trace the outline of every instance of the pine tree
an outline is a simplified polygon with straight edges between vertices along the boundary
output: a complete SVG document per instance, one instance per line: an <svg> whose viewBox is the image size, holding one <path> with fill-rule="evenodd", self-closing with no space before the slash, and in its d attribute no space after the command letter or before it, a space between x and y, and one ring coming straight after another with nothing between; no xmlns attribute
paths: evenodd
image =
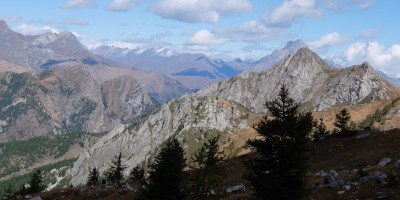
<svg viewBox="0 0 400 200"><path fill-rule="evenodd" d="M290 96L286 87L282 86L280 90L278 98L270 102L266 102L266 106L272 117L264 116L262 120L254 127L261 138L248 141L249 146L256 150L256 156L248 165L250 172L249 178L255 190L255 196L261 199L284 200L296 200L304 198L305 194L305 176L307 164L307 154L309 141L308 136L312 130L313 120L310 112L304 114L296 112L299 106Z"/></svg>
<svg viewBox="0 0 400 200"><path fill-rule="evenodd" d="M317 141L327 136L328 134L329 136L329 132L326 127L324 123L322 118L320 118L319 123L317 122L315 122L315 128L313 136L315 141Z"/></svg>
<svg viewBox="0 0 400 200"><path fill-rule="evenodd" d="M223 167L221 164L224 159L219 149L218 141L220 136L210 139L206 140L201 148L196 152L192 158L193 166L191 166L192 171L186 182L185 180L185 192L188 196L187 195L187 199L192 200L199 200L220 199L220 197L214 193L210 192L221 188L221 184L225 177L225 172Z"/></svg>
<svg viewBox="0 0 400 200"><path fill-rule="evenodd" d="M338 113L336 115L335 121L333 125L337 128L334 129L334 133L345 135L347 135L349 132L349 125L348 125L351 118L349 112L345 108Z"/></svg>
<svg viewBox="0 0 400 200"><path fill-rule="evenodd" d="M42 173L40 169L39 169L35 172L34 172L31 178L29 190L32 193L40 192L44 190L45 188L45 186L43 182Z"/></svg>
<svg viewBox="0 0 400 200"><path fill-rule="evenodd" d="M95 166L94 168L90 170L87 182L88 187L89 186L95 186L99 184L100 182L100 176L99 172Z"/></svg>
<svg viewBox="0 0 400 200"><path fill-rule="evenodd" d="M150 168L150 177L149 175L150 182L148 186L145 191L145 195L150 199L159 200L174 200L183 199L183 193L181 187L182 182L184 173L183 172L185 165L186 160L184 156L184 151L182 147L177 139L173 139L167 142L156 157L154 162Z"/></svg>
<svg viewBox="0 0 400 200"><path fill-rule="evenodd" d="M107 170L105 174L107 181L111 183L116 184L117 184L120 188L124 180L124 170L128 167L122 164L122 159L123 157L121 152L120 151L119 155L114 157L111 164L109 169Z"/></svg>
<svg viewBox="0 0 400 200"><path fill-rule="evenodd" d="M145 180L145 173L144 169L143 169L138 166L137 166L133 168L130 173L130 176L133 180L138 182L139 183L144 184Z"/></svg>

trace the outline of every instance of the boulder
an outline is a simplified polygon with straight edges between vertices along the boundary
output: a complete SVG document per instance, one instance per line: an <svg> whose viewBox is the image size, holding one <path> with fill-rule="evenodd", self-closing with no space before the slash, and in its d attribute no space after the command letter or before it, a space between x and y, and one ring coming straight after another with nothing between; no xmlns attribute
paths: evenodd
<svg viewBox="0 0 400 200"><path fill-rule="evenodd" d="M377 171L373 173L369 176L369 177L375 180L379 180L381 182L385 182L387 178L387 175L384 173Z"/></svg>
<svg viewBox="0 0 400 200"><path fill-rule="evenodd" d="M357 136L355 139L360 140L358 139L363 139L367 138L372 134L367 133L366 134L362 134Z"/></svg>
<svg viewBox="0 0 400 200"><path fill-rule="evenodd" d="M391 158L382 158L377 165L378 167L382 167L387 166L385 165L389 163L393 160Z"/></svg>
<svg viewBox="0 0 400 200"><path fill-rule="evenodd" d="M36 196L30 199L31 200L42 200L40 196Z"/></svg>
<svg viewBox="0 0 400 200"><path fill-rule="evenodd" d="M241 184L230 187L229 186L226 190L227 193L231 193L236 191L240 191L238 190L242 191L246 189L244 185L244 184L241 183Z"/></svg>
<svg viewBox="0 0 400 200"><path fill-rule="evenodd" d="M399 160L395 162L395 165L396 169L400 169L400 160Z"/></svg>
<svg viewBox="0 0 400 200"><path fill-rule="evenodd" d="M338 184L334 177L335 176L330 175L332 174L328 174L324 176L324 185L328 186L329 187L334 188L338 186Z"/></svg>
<svg viewBox="0 0 400 200"><path fill-rule="evenodd" d="M135 191L131 188L133 187L129 187L131 186L127 183L123 185L122 184L121 190L124 191L128 192L131 191Z"/></svg>

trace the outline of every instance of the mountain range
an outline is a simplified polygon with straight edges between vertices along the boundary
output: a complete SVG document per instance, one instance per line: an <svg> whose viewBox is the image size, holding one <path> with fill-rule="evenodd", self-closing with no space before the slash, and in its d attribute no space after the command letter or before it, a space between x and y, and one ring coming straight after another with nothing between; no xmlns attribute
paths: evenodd
<svg viewBox="0 0 400 200"><path fill-rule="evenodd" d="M167 48L127 49L108 46L102 46L92 51L87 50L71 32L50 33L34 36L25 36L10 30L4 21L0 21L0 104L0 140L4 142L31 138L43 135L53 135L84 131L89 132L109 132L81 154L70 172L71 184L83 184L88 174L88 169L95 166L102 172L109 166L108 162L121 151L126 156L127 172L137 165L145 165L150 164L162 144L170 137L177 137L183 144L188 157L201 145L202 139L220 134L223 146L231 146L232 141L244 132L251 130L252 123L261 115L266 113L265 102L276 98L280 87L285 84L290 90L291 96L301 104L301 111L327 111L344 106L363 105L389 101L400 94L399 89L392 85L367 62L346 68L333 67L311 50L300 40L288 42L284 47L256 61L238 59L228 62L201 54L178 53Z"/></svg>
<svg viewBox="0 0 400 200"><path fill-rule="evenodd" d="M220 59L213 59L203 54L179 53L165 47L153 48L123 48L112 46L101 46L93 50L93 52L104 57L138 69L145 70L150 72L163 73L167 74L179 81L186 87L192 89L200 89L212 83L232 77L244 71L263 71L278 63L290 54L294 54L299 48L307 46L300 40L288 42L284 48L274 51L269 55L255 61L249 59L245 60L237 59L227 62Z"/></svg>
<svg viewBox="0 0 400 200"><path fill-rule="evenodd" d="M285 84L289 89L291 96L302 104L302 110L308 111L312 110L316 111L327 110L338 106L368 103L387 100L400 94L398 89L380 77L368 63L341 69L330 67L316 54L307 48L301 48L295 54L287 56L282 62L265 71L257 72L245 72L224 81L210 85L194 94L190 94L168 102L138 123L130 126L120 126L112 131L90 148L84 151L80 156L71 171L72 185L84 183L89 168L95 166L102 172L108 167L108 163L118 152L122 152L126 157L125 162L129 166L128 171L137 165L145 165L151 161L162 143L170 137L178 138L182 143L189 157L195 151L202 139L220 134L222 138L222 145L229 146L229 142L240 133L251 128L251 120L258 113L265 113L264 102L276 98L280 87Z"/></svg>

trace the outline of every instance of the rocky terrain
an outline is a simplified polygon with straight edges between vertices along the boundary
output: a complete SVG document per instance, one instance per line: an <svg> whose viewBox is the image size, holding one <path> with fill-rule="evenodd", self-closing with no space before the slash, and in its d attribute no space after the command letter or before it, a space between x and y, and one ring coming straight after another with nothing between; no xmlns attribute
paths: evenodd
<svg viewBox="0 0 400 200"><path fill-rule="evenodd" d="M149 162L159 146L167 139L172 136L176 136L182 140L188 152L192 152L196 145L184 138L195 138L215 132L230 136L249 128L249 118L254 112L261 113L265 112L264 104L266 100L272 100L278 92L279 87L283 84L289 86L291 95L303 105L303 109L316 111L323 110L336 106L358 104L386 100L397 94L397 90L389 83L381 79L367 63L344 69L335 69L330 67L313 52L306 48L302 48L295 54L269 70L261 73L247 72L222 82L209 86L195 94L187 95L167 103L144 119L140 123L115 129L97 143L82 154L72 169L72 184L82 184L90 166L98 166L102 172L108 167L108 163L114 156L120 152L124 153L127 157L126 163L132 168L144 162Z"/></svg>
<svg viewBox="0 0 400 200"><path fill-rule="evenodd" d="M133 123L138 121L142 117L156 108L158 103L150 97L146 90L131 76L120 77L101 83L93 78L87 68L76 66L78 67L71 67L65 70L51 69L46 70L33 77L29 72L19 74L11 72L7 72L0 75L0 94L1 92L0 103L1 112L0 121L0 137L2 141L7 141L13 139L25 139L40 135L53 134L82 131L97 132L107 131L111 129L116 125L122 123Z"/></svg>
<svg viewBox="0 0 400 200"><path fill-rule="evenodd" d="M84 183L88 174L88 168L96 166L102 173L107 169L112 158L121 151L125 156L125 162L129 167L126 171L127 174L130 169L145 162L150 162L162 143L172 136L178 137L182 141L187 152L192 153L201 144L202 138L214 136L223 133L227 137L248 126L247 122L249 115L249 111L240 105L225 100L212 97L199 97L195 95L188 95L170 102L169 102L140 122L129 126L121 126L115 129L101 139L94 145L82 153L74 165L71 174L73 178L71 183L75 185Z"/></svg>
<svg viewBox="0 0 400 200"><path fill-rule="evenodd" d="M380 77L368 63L341 69L337 68L333 68L326 64L317 54L306 48L301 48L296 54L289 56L279 64L264 72L246 72L225 81L215 84L210 85L199 92L200 96L215 96L231 100L243 105L252 111L262 113L266 111L264 105L265 101L273 100L276 97L280 87L284 84L288 87L292 96L297 102L301 102L304 110L322 111L341 104L356 104L367 103L387 99L397 94L398 89Z"/></svg>

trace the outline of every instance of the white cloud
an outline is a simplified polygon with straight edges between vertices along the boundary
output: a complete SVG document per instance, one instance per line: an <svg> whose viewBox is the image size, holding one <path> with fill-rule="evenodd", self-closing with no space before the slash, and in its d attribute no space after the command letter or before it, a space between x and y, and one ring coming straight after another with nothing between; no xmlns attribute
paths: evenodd
<svg viewBox="0 0 400 200"><path fill-rule="evenodd" d="M143 0L113 0L108 4L107 8L110 10L115 11L127 11L129 10L136 5L142 1Z"/></svg>
<svg viewBox="0 0 400 200"><path fill-rule="evenodd" d="M270 28L254 20L253 21L249 21L244 23L237 27L226 29L217 30L216 32L220 35L225 38L229 38L229 40L240 42L247 42L251 43L256 42L262 42L273 37L278 33L282 31L282 29L278 28Z"/></svg>
<svg viewBox="0 0 400 200"><path fill-rule="evenodd" d="M38 27L27 24L23 24L19 26L15 29L15 31L25 35L37 35L45 33L59 33L59 31L49 26L46 26Z"/></svg>
<svg viewBox="0 0 400 200"><path fill-rule="evenodd" d="M365 9L369 8L372 4L374 0L352 0L354 4L355 3L360 9Z"/></svg>
<svg viewBox="0 0 400 200"><path fill-rule="evenodd" d="M343 36L336 32L332 32L334 33L330 33L321 37L317 40L312 42L309 42L308 45L311 49L316 50L326 48L332 46L338 45L348 41L353 37L349 36Z"/></svg>
<svg viewBox="0 0 400 200"><path fill-rule="evenodd" d="M153 12L163 17L180 21L191 22L195 22L215 23L219 21L221 17L231 14L249 11L252 9L252 4L247 0L160 0L152 9Z"/></svg>
<svg viewBox="0 0 400 200"><path fill-rule="evenodd" d="M270 26L284 27L288 27L296 20L302 17L309 17L313 18L322 16L322 11L318 8L315 0L285 0L282 5L278 7L270 14L266 14L263 18L265 23Z"/></svg>
<svg viewBox="0 0 400 200"><path fill-rule="evenodd" d="M367 60L373 66L377 69L384 71L391 76L398 77L400 76L400 70L399 66L400 60L400 44L395 44L388 48L387 49L382 45L377 42L358 42L349 46L342 54L338 60L342 60L342 64L350 65L359 64Z"/></svg>
<svg viewBox="0 0 400 200"><path fill-rule="evenodd" d="M63 3L62 8L69 9L73 9L86 8L90 8L95 7L95 3L91 0L68 0L64 5Z"/></svg>
<svg viewBox="0 0 400 200"><path fill-rule="evenodd" d="M188 39L187 42L188 45L214 45L221 44L227 41L225 38L220 38L215 35L215 34L210 32L210 31L204 29L197 32Z"/></svg>
<svg viewBox="0 0 400 200"><path fill-rule="evenodd" d="M132 49L136 49L142 46L142 44L137 43L125 42L119 41L118 41L111 43L110 46L117 47L117 48Z"/></svg>
<svg viewBox="0 0 400 200"><path fill-rule="evenodd" d="M80 19L70 18L68 18L63 20L62 19L61 24L66 25L70 25L85 26L89 25L89 24L86 20Z"/></svg>

